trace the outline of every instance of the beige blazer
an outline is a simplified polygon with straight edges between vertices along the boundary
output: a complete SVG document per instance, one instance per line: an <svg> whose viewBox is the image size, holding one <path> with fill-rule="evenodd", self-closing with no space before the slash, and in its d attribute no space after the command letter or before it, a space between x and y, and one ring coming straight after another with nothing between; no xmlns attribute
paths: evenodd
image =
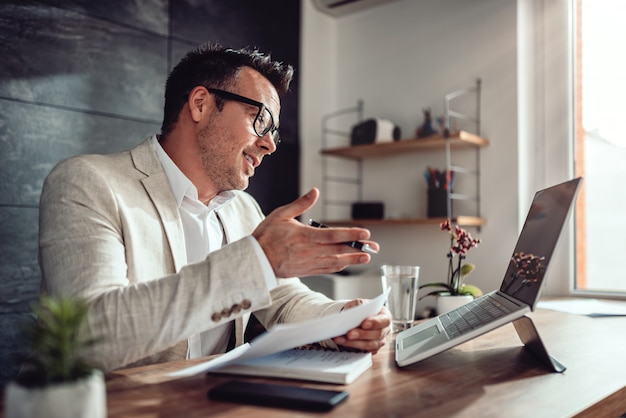
<svg viewBox="0 0 626 418"><path fill-rule="evenodd" d="M42 272L42 291L55 295L66 295L86 298L89 302L88 329L102 341L94 347L91 358L98 366L107 371L129 365L146 364L185 358L188 348L187 337L236 319L236 343L241 345L245 327L252 311L266 328L276 323L300 321L339 311L343 305L311 291L296 278L279 280L279 286L269 292L262 276L250 234L264 217L256 201L246 192L237 192L237 197L217 212L224 227L227 245L197 264L187 265L182 223L168 180L148 139L131 150L111 155L89 155L74 157L57 164L44 183L40 204L39 259Z"/></svg>

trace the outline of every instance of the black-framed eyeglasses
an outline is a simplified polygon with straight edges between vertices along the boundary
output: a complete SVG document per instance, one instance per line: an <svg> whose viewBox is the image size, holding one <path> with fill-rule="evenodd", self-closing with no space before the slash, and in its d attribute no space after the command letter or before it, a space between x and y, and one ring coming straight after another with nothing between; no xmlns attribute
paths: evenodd
<svg viewBox="0 0 626 418"><path fill-rule="evenodd" d="M278 128L274 123L273 115L267 107L262 103L246 97L237 94L222 90L213 88L206 88L209 92L227 100L236 101L258 107L258 112L254 120L253 125L254 130L257 136L262 137L270 133L273 141L277 147L280 142Z"/></svg>

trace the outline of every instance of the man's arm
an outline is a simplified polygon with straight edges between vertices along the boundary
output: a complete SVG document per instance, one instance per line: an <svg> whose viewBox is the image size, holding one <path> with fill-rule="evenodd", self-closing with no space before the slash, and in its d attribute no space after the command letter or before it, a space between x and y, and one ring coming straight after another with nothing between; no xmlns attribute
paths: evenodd
<svg viewBox="0 0 626 418"><path fill-rule="evenodd" d="M47 177L42 194L40 209L40 259L44 290L53 295L64 295L86 298L89 303L88 325L93 334L103 338L94 348L93 361L105 370L117 368L167 349L193 335L270 304L270 296L263 278L249 272L260 269L256 258L248 256L254 251L249 238L237 241L212 254L203 262L183 267L177 273L161 221L139 180L126 173L115 173L116 167L107 172L97 159L78 158L61 164ZM124 188L117 186L117 181L124 182Z"/></svg>

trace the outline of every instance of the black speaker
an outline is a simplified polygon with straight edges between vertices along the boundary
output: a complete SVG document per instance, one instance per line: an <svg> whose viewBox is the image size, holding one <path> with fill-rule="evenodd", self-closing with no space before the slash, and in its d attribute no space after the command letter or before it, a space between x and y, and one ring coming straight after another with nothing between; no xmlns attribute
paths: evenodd
<svg viewBox="0 0 626 418"><path fill-rule="evenodd" d="M383 142L390 142L399 140L401 136L401 130L390 121L382 119L368 119L354 126L353 126L351 134L351 145L362 145Z"/></svg>

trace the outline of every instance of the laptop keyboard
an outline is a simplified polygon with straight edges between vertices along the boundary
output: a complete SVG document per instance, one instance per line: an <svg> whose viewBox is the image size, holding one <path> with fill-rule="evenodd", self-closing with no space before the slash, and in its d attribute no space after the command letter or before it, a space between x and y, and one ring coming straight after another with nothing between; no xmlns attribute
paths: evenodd
<svg viewBox="0 0 626 418"><path fill-rule="evenodd" d="M486 323L490 322L494 319L506 315L511 312L511 309L500 303L490 295L486 295L486 297L480 298L447 313L439 317L446 331L450 337L458 336L468 332Z"/></svg>

